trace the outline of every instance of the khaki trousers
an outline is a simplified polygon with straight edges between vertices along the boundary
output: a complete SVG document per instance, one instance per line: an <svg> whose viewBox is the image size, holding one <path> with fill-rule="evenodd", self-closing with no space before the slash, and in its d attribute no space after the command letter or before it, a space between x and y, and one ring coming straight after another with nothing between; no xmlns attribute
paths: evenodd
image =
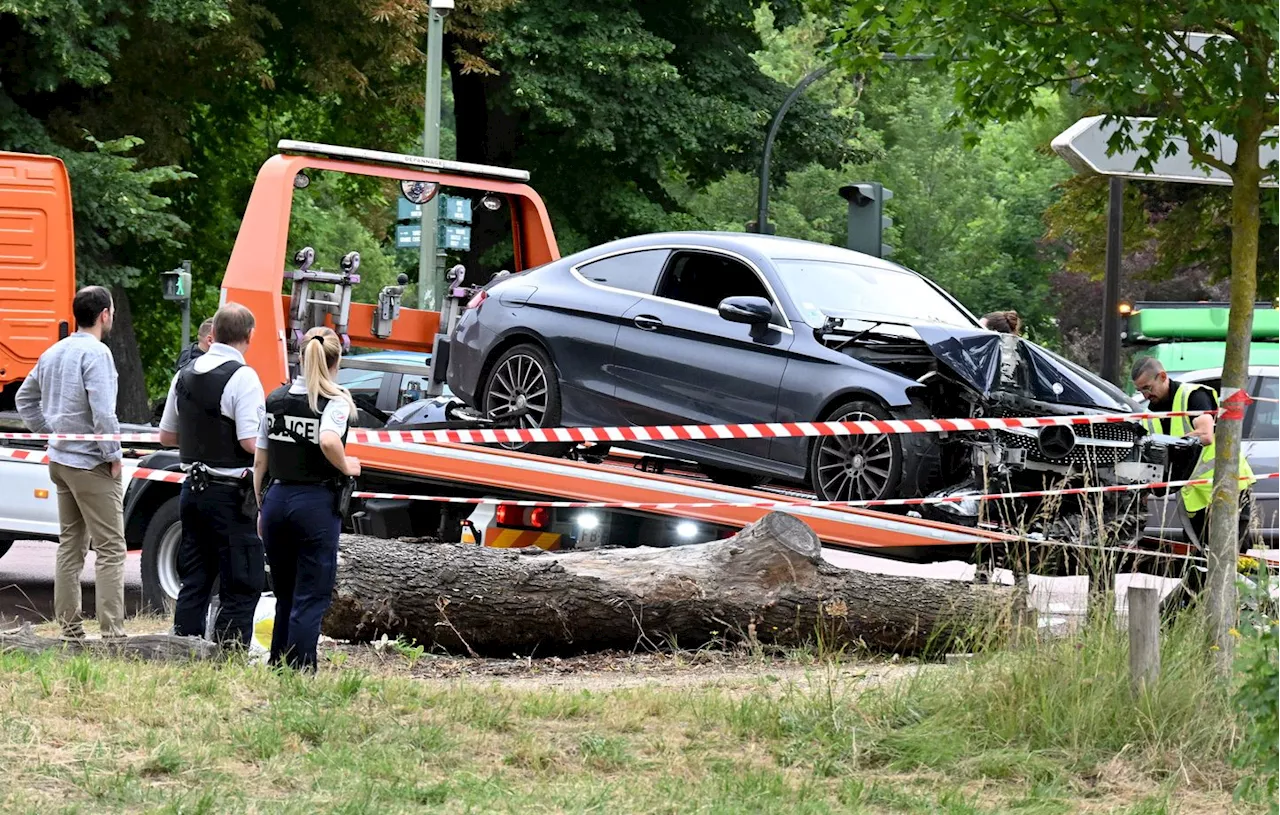
<svg viewBox="0 0 1280 815"><path fill-rule="evenodd" d="M54 584L54 615L67 636L84 636L80 579L91 538L96 552L95 580L96 616L103 636L123 636L125 611L124 596L124 569L126 553L123 525L123 486L120 478L110 475L110 464L105 463L87 470L49 462L50 477L57 489L60 535Z"/></svg>

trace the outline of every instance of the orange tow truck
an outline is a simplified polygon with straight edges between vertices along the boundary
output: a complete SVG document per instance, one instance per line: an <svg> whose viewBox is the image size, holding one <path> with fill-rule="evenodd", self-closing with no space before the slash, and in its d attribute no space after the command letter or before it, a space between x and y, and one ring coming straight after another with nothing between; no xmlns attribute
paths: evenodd
<svg viewBox="0 0 1280 815"><path fill-rule="evenodd" d="M346 256L337 271L322 271L313 252L290 252L290 216L295 196L306 189L313 174L339 173L372 178L427 199L443 190L493 203L510 213L512 273L558 259L559 251L546 207L523 171L323 144L284 141L259 170L222 284L222 301L242 303L257 316L257 327L246 357L268 391L289 380L296 366L300 339L313 325L328 324L353 347L432 353L432 364L417 372L427 383L443 381L450 329L468 291L459 285L451 290L442 312L415 310L399 304L403 285L383 287L376 304L352 302L359 259ZM487 446L444 444L351 444L363 464L359 490L382 493L544 501L673 503L787 500L776 492L731 488L692 478L644 472L618 464L544 458ZM769 509L730 506L674 507L660 511L521 508L507 504L474 506L395 498L354 501L348 528L383 537L426 536L443 540L474 540L487 546L592 547L602 545L671 545L727 535L767 513ZM805 519L827 545L935 561L1007 539L999 534L893 514L841 507L797 506L788 510ZM125 497L126 535L131 548L141 547L145 598L152 607L166 607L177 595L178 487L168 482L133 480ZM157 451L137 463L152 469L178 469L176 451Z"/></svg>
<svg viewBox="0 0 1280 815"><path fill-rule="evenodd" d="M71 305L75 287L75 271L70 184L63 161L53 157L0 152L0 411L12 410L15 391L49 345L68 335L72 327Z"/></svg>

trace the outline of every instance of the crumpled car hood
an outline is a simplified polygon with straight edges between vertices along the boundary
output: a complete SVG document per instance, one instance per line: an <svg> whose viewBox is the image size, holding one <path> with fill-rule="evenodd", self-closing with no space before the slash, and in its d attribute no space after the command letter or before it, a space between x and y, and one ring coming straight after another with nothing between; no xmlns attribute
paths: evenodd
<svg viewBox="0 0 1280 815"><path fill-rule="evenodd" d="M1122 391L1086 370L1027 340L1018 338L1020 360L1024 363L1027 391L1023 395L1036 400L1067 405L1090 406L1112 411L1131 412L1137 407ZM999 389L1000 379L1002 335L988 331L930 324L911 324L913 328L940 361L958 377L972 386L984 397Z"/></svg>

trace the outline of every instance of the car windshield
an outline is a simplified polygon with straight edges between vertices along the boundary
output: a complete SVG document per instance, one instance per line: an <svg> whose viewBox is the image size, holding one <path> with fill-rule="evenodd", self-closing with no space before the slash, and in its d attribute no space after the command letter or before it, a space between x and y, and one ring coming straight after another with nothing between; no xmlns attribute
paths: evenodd
<svg viewBox="0 0 1280 815"><path fill-rule="evenodd" d="M978 327L972 317L926 280L909 271L833 261L800 259L774 259L780 278L807 323L814 328L821 328L827 316L873 316L909 323L917 322L934 323L970 328Z"/></svg>

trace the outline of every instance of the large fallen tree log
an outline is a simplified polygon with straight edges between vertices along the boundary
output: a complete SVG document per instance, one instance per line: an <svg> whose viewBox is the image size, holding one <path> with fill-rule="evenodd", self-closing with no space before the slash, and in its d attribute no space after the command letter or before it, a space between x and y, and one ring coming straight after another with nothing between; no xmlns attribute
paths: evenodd
<svg viewBox="0 0 1280 815"><path fill-rule="evenodd" d="M402 637L452 652L500 656L578 653L614 648L695 647L722 640L796 646L821 636L828 647L863 646L881 651L908 653L945 650L975 631L1007 617L1014 594L998 586L875 574L833 567L822 560L820 542L812 530L795 517L775 511L728 540L669 548L610 549L538 554L465 545L405 542L354 536L342 537L334 602L322 626L326 636L357 641Z"/></svg>

